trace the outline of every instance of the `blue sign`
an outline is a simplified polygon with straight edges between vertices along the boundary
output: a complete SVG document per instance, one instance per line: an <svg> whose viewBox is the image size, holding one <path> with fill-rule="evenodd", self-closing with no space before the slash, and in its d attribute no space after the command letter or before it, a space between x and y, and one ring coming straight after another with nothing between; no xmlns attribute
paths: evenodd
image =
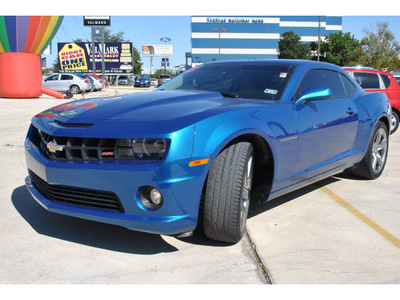
<svg viewBox="0 0 400 300"><path fill-rule="evenodd" d="M161 40L161 42L166 42L164 43L169 42L171 41L171 39L167 37L163 37L159 40Z"/></svg>

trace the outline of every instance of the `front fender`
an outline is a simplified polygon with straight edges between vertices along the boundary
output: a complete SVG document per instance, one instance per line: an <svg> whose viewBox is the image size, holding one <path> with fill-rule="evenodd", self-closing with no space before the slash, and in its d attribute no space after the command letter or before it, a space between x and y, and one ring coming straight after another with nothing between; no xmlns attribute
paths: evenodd
<svg viewBox="0 0 400 300"><path fill-rule="evenodd" d="M208 172L212 163L225 146L238 137L248 134L253 134L262 137L271 149L274 168L274 175L275 189L288 185L291 177L294 173L296 157L297 139L285 139L289 136L296 136L297 129L294 112L289 105L284 106L288 109L286 113L281 112L283 108L281 105L271 106L265 109L242 110L226 112L206 119L196 123L194 146L193 147L192 160L210 158L205 171Z"/></svg>

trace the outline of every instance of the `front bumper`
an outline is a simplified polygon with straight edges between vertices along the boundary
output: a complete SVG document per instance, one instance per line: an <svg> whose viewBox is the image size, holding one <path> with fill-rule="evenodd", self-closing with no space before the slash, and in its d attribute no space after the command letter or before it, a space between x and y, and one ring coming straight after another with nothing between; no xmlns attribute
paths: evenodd
<svg viewBox="0 0 400 300"><path fill-rule="evenodd" d="M141 86L146 87L148 87L152 84L148 83L143 83L135 82L134 86L137 87L143 87Z"/></svg>
<svg viewBox="0 0 400 300"><path fill-rule="evenodd" d="M30 177L26 177L26 186L36 201L48 211L85 219L116 225L139 231L161 234L177 234L194 230L197 225L199 206L205 174L205 166L189 167L189 159L170 161L166 160L159 163L136 163L112 161L108 162L83 162L59 161L51 160L45 155L27 138L25 144L25 153L28 170L34 173L48 184L53 185L85 189L111 192L117 195L125 211L120 212L65 203L48 199L36 189ZM142 186L152 186L158 189L162 193L164 200L162 207L157 210L151 210L144 207L139 198L139 192Z"/></svg>

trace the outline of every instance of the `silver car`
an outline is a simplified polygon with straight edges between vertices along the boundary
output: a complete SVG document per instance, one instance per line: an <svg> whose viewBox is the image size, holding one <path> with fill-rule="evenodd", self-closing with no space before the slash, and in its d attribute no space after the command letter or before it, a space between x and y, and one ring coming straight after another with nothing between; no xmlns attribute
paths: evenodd
<svg viewBox="0 0 400 300"><path fill-rule="evenodd" d="M158 87L162 85L164 83L170 80L171 80L171 76L166 74L162 74L164 75L160 75L158 78Z"/></svg>
<svg viewBox="0 0 400 300"><path fill-rule="evenodd" d="M89 80L81 76L75 74L69 73L67 74L53 74L49 76L42 81L42 85L47 88L49 88L57 91L64 92L68 91L75 94L86 91L90 91L91 87Z"/></svg>

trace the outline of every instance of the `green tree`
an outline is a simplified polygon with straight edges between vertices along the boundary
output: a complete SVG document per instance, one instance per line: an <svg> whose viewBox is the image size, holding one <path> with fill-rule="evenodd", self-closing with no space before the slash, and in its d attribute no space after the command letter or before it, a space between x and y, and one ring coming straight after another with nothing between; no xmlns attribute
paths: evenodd
<svg viewBox="0 0 400 300"><path fill-rule="evenodd" d="M164 68L160 68L162 69L159 69L155 72L154 72L153 76L156 78L161 75L164 74L170 75L172 77L176 76L176 74L168 70L164 71Z"/></svg>
<svg viewBox="0 0 400 300"><path fill-rule="evenodd" d="M141 58L138 50L134 47L133 46L133 50L134 68L134 74L141 74L142 72L142 67L143 63L141 62Z"/></svg>
<svg viewBox="0 0 400 300"><path fill-rule="evenodd" d="M376 30L364 28L362 32L366 35L361 39L362 53L359 62L364 65L379 69L396 70L400 68L400 61L399 57L400 51L400 45L395 39L394 34L389 29L389 22L377 22L377 26Z"/></svg>
<svg viewBox="0 0 400 300"><path fill-rule="evenodd" d="M112 31L108 29L104 29L104 42L117 43L122 42L120 43L126 42L130 42L128 38L128 40L124 38L124 32L112 33ZM89 43L92 41L87 39L86 40L80 39L82 38L78 38L73 40L74 43ZM101 42L101 37L95 37L95 42Z"/></svg>
<svg viewBox="0 0 400 300"><path fill-rule="evenodd" d="M305 43L301 43L301 37L293 32L294 31L290 31L282 34L278 43L279 45L279 53L278 58L283 59L311 59L311 52L310 45Z"/></svg>
<svg viewBox="0 0 400 300"><path fill-rule="evenodd" d="M321 42L321 53L323 54L323 58L320 60L340 66L349 66L357 64L361 54L362 50L361 45L359 40L349 33L337 32L329 35L325 41Z"/></svg>

